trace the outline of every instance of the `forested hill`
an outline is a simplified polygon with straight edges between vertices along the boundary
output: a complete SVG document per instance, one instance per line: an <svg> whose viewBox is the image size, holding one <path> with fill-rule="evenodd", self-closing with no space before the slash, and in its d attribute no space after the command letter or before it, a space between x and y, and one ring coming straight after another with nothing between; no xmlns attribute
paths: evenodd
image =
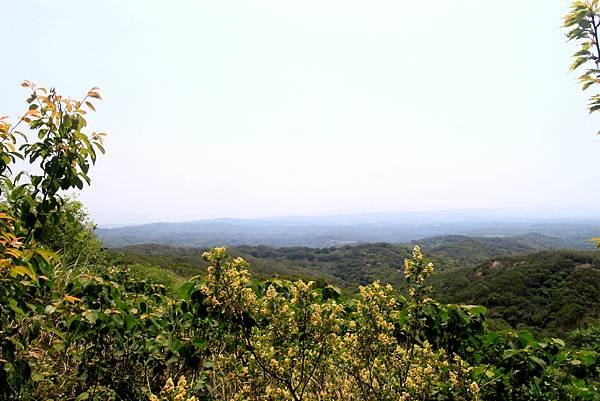
<svg viewBox="0 0 600 401"><path fill-rule="evenodd" d="M398 269L402 269L403 260L407 257L414 244L371 243L327 248L253 246L245 245L230 248L233 254L241 256L250 261L254 272L263 275L278 275L286 277L307 277L319 279L350 289L378 280L398 285L403 283L402 275L398 273ZM433 260L440 270L466 267L472 267L492 258L524 254L544 250L554 249L557 239L536 235L528 235L511 238L480 238L460 236L446 236L429 238L416 241ZM123 253L128 261L140 261L174 270L183 275L192 274L199 267L205 267L204 262L200 256L202 252L200 248L174 247L155 244L142 244L113 249L117 253Z"/></svg>
<svg viewBox="0 0 600 401"><path fill-rule="evenodd" d="M508 257L491 260L478 266L439 272L433 280L434 296L444 302L479 304L488 307L488 318L517 327L525 327L546 334L555 334L573 328L589 319L600 317L600 260L593 252L573 251L544 251L528 255Z"/></svg>
<svg viewBox="0 0 600 401"><path fill-rule="evenodd" d="M436 266L436 273L432 279L434 296L446 302L480 304L490 308L489 318L499 327L510 325L527 327L546 334L559 334L590 318L597 316L600 305L600 269L592 251L551 250L544 237L534 236L496 239L450 236L431 238L420 241L425 254L431 257ZM409 256L413 244L396 244L376 243L351 246L321 248L299 247L276 248L265 246L242 246L229 249L233 255L241 256L250 262L251 270L260 277L302 278L316 280L319 285L332 284L342 287L350 294L359 286L378 280L401 288L405 285L402 269L403 260ZM160 245L146 244L111 250L126 264L157 267L182 277L190 276L203 272L206 265L201 256L202 249L169 247Z"/></svg>
<svg viewBox="0 0 600 401"><path fill-rule="evenodd" d="M413 241L411 245L419 245L426 251L439 258L447 258L449 263L463 267L467 267L494 258L513 255L526 254L539 251L557 249L584 249L591 248L589 242L582 243L578 246L574 246L573 242L559 238L546 236L535 233L529 233L510 237L472 237L453 235L433 237Z"/></svg>

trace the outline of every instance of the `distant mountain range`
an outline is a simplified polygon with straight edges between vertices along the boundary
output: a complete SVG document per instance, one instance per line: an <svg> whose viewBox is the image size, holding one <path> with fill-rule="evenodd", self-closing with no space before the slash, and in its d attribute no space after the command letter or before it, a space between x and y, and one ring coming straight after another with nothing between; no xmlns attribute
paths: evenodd
<svg viewBox="0 0 600 401"><path fill-rule="evenodd" d="M545 248L580 249L590 248L589 239L600 235L600 220L587 220L582 218L556 219L545 217L511 216L505 213L494 213L490 211L474 211L442 212L384 213L306 217L293 217L254 219L220 219L173 223L156 223L140 225L97 229L96 233L109 248L148 243L187 247L198 247L251 245L324 247L376 242L407 243L424 238L453 235L496 238L522 236L523 241L542 242Z"/></svg>

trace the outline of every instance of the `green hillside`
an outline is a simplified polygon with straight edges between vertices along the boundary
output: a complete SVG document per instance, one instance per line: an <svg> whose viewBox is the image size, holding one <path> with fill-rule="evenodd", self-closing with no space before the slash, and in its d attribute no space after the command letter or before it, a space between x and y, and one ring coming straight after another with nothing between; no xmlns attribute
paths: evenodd
<svg viewBox="0 0 600 401"><path fill-rule="evenodd" d="M498 258L474 267L442 271L433 280L435 297L443 301L485 305L488 309L488 318L516 327L526 327L542 333L555 334L571 329L588 320L600 316L600 261L592 252L572 251L546 251L524 256Z"/></svg>
<svg viewBox="0 0 600 401"><path fill-rule="evenodd" d="M539 240L503 238L497 239L448 236L422 240L423 248L434 262L437 271L431 280L435 296L444 302L455 303L480 304L489 308L488 318L498 327L526 327L540 333L556 335L574 328L580 323L597 317L600 306L600 276L599 263L592 252L554 250L537 252L548 247ZM378 280L401 288L405 288L402 261L411 254L409 245L377 243L335 248L317 248L297 247L283 248L244 246L230 249L232 255L244 257L250 264L250 268L258 277L267 278L275 276L290 279L302 278L316 281L321 287L328 283L341 287L350 294L356 292L359 286ZM136 266L157 266L180 277L189 277L204 271L207 265L202 259L200 249L167 247L158 245L141 245L112 250L121 262Z"/></svg>
<svg viewBox="0 0 600 401"><path fill-rule="evenodd" d="M249 261L255 274L268 277L273 275L290 278L308 278L325 281L353 291L360 285L364 285L376 280L402 286L404 281L401 273L403 260L409 255L414 244L402 244L372 243L349 246L320 248L304 247L239 246L230 248L232 254L243 257ZM525 254L542 250L554 249L556 239L539 235L527 237L488 238L457 236L445 236L429 238L417 241L441 270L472 267L492 258ZM182 277L188 277L197 274L198 268L202 269L207 266L200 256L205 249L199 248L175 247L153 244L145 244L111 249L111 253L120 257L123 262L149 264L162 267Z"/></svg>
<svg viewBox="0 0 600 401"><path fill-rule="evenodd" d="M556 249L573 249L573 244L556 237L551 237L534 233L530 233L522 235L509 237L471 237L455 235L432 237L412 242L421 246L426 251L439 257L446 257L458 263L458 267L468 267L496 257L525 254L538 251Z"/></svg>

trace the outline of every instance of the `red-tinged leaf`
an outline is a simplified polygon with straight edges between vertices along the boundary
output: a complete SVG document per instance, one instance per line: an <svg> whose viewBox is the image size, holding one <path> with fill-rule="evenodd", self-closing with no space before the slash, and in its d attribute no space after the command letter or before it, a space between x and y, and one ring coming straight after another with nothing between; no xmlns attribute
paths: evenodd
<svg viewBox="0 0 600 401"><path fill-rule="evenodd" d="M87 95L89 97L95 98L101 100L103 100L102 99L99 93L94 91L89 91Z"/></svg>

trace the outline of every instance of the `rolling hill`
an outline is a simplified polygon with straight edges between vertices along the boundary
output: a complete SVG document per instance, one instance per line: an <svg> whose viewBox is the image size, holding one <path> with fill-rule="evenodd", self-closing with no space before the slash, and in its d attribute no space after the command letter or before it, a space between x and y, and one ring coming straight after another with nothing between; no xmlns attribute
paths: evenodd
<svg viewBox="0 0 600 401"><path fill-rule="evenodd" d="M496 327L526 327L545 334L561 333L572 328L580 322L598 317L600 309L600 263L592 251L556 250L555 246L562 245L556 239L535 234L528 234L509 238L480 238L460 236L445 236L428 238L417 241L436 266L436 272L431 281L435 298L443 302L481 304L489 308L488 316ZM252 272L258 277L304 278L317 281L317 285L334 284L351 293L360 285L365 285L377 280L403 289L404 283L402 262L409 255L414 243L404 244L372 243L349 246L320 248L302 247L239 246L230 248L230 253L235 256L242 256L250 262ZM153 244L146 244L110 249L118 263L140 266L155 266L167 273L186 278L203 272L207 264L201 259L202 248L176 247Z"/></svg>

